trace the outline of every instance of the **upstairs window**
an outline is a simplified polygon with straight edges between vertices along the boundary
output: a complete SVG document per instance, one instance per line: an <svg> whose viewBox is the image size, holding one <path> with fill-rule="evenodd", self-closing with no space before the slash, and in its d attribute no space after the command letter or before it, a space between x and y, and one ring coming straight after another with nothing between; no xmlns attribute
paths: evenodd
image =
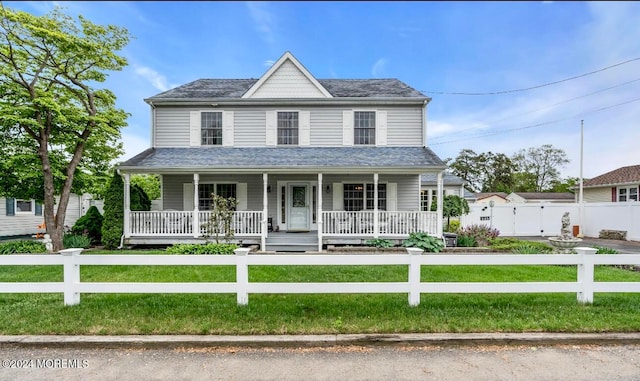
<svg viewBox="0 0 640 381"><path fill-rule="evenodd" d="M222 112L201 112L201 145L222 145Z"/></svg>
<svg viewBox="0 0 640 381"><path fill-rule="evenodd" d="M298 145L299 139L299 121L298 112L277 112L277 125L278 145Z"/></svg>
<svg viewBox="0 0 640 381"><path fill-rule="evenodd" d="M375 111L354 111L354 145L375 145L375 135L376 115Z"/></svg>

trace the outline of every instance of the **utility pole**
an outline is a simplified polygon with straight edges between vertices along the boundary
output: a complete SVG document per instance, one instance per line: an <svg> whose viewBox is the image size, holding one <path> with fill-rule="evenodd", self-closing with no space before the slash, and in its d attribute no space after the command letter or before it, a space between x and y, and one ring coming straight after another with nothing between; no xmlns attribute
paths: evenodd
<svg viewBox="0 0 640 381"><path fill-rule="evenodd" d="M583 187L583 156L584 134L584 120L581 120L581 131L580 154L580 168L579 191L579 228L578 237L584 237L583 226L584 210Z"/></svg>

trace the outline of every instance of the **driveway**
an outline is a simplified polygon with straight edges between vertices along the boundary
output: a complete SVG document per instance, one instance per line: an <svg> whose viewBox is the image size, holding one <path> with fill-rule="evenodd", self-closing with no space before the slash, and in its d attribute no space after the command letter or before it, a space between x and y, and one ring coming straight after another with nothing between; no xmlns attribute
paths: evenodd
<svg viewBox="0 0 640 381"><path fill-rule="evenodd" d="M614 249L623 254L640 254L640 242L634 241L628 241L604 239L589 237L583 237L583 242L580 246L592 247L597 246L605 247ZM521 237L514 237L519 239L549 243L548 238L550 237L530 236L523 236Z"/></svg>

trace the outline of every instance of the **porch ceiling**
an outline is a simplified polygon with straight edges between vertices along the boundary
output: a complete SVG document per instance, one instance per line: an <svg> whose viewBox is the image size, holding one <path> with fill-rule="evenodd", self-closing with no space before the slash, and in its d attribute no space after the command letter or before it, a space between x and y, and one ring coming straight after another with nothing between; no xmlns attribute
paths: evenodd
<svg viewBox="0 0 640 381"><path fill-rule="evenodd" d="M421 173L443 169L447 166L430 148L422 147L185 147L183 148L150 148L121 164L118 168L127 172L142 172L165 173L195 171L202 173L211 172L261 172L298 173L302 172L353 173L389 172L396 173Z"/></svg>

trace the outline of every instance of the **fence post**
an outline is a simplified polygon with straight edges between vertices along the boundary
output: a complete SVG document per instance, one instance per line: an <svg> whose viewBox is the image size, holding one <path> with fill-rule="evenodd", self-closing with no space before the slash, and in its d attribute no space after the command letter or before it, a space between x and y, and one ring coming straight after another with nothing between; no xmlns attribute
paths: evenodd
<svg viewBox="0 0 640 381"><path fill-rule="evenodd" d="M238 248L234 250L236 257L236 275L237 297L237 305L248 305L248 271L247 256L250 249L248 248Z"/></svg>
<svg viewBox="0 0 640 381"><path fill-rule="evenodd" d="M576 247L575 250L581 258L580 264L578 264L577 278L578 284L579 282L581 291L577 293L577 299L580 303L587 304L593 303L594 289L594 259L593 257L597 251L596 249L587 247Z"/></svg>
<svg viewBox="0 0 640 381"><path fill-rule="evenodd" d="M76 289L80 282L80 266L76 262L77 255L80 255L83 250L82 248L70 248L68 249L60 250L59 252L64 258L63 270L64 276L64 305L68 306L80 304L80 294Z"/></svg>
<svg viewBox="0 0 640 381"><path fill-rule="evenodd" d="M408 280L410 290L409 293L409 306L417 306L420 304L420 300L421 264L420 257L424 250L417 248L410 247L406 249L410 256L408 257L410 258Z"/></svg>

